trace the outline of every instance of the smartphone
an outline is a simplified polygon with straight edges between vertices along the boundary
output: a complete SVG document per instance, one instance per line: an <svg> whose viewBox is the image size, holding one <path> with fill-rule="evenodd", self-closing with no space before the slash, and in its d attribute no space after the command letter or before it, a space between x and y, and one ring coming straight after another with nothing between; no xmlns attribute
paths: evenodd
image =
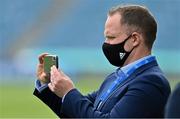
<svg viewBox="0 0 180 119"><path fill-rule="evenodd" d="M58 67L58 56L56 55L46 55L44 58L44 71L46 74L48 79L50 79L50 74L51 68L54 64L55 65L57 69Z"/></svg>

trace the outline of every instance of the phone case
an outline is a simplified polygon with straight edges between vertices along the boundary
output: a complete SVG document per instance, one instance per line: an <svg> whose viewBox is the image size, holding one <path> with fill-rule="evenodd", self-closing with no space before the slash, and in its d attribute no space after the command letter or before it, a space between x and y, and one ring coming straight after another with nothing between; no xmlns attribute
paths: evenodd
<svg viewBox="0 0 180 119"><path fill-rule="evenodd" d="M54 55L48 55L44 57L44 71L46 74L50 74L51 68L54 64L58 69L58 56Z"/></svg>

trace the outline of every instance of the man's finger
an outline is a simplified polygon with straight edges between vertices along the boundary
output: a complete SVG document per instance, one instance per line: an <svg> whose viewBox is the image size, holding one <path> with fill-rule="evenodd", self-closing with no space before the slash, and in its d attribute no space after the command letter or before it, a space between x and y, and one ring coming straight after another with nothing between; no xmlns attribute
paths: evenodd
<svg viewBox="0 0 180 119"><path fill-rule="evenodd" d="M61 74L58 69L57 69L55 65L54 64L51 68L51 74L56 76L60 74L61 76Z"/></svg>
<svg viewBox="0 0 180 119"><path fill-rule="evenodd" d="M40 79L44 79L46 76L47 75L43 72L40 76Z"/></svg>
<svg viewBox="0 0 180 119"><path fill-rule="evenodd" d="M54 77L55 77L53 73L52 74L52 70L50 74L52 75L50 75L50 79L53 84L54 81Z"/></svg>
<svg viewBox="0 0 180 119"><path fill-rule="evenodd" d="M49 89L53 92L55 91L53 87L52 83L49 83L48 85Z"/></svg>
<svg viewBox="0 0 180 119"><path fill-rule="evenodd" d="M49 54L50 53L44 53L40 55L39 56L39 63L42 64L43 64L43 60L45 56Z"/></svg>
<svg viewBox="0 0 180 119"><path fill-rule="evenodd" d="M51 68L52 70L57 71L57 69L55 65L54 64Z"/></svg>
<svg viewBox="0 0 180 119"><path fill-rule="evenodd" d="M52 69L54 72L52 73L57 73L57 72L61 74L62 75L64 75L63 71L59 68L58 70L54 64L52 67Z"/></svg>

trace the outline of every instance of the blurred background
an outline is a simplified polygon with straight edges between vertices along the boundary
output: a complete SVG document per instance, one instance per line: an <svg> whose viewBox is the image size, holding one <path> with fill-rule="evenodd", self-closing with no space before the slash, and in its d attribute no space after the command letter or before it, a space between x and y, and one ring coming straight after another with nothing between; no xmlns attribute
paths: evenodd
<svg viewBox="0 0 180 119"><path fill-rule="evenodd" d="M153 53L157 58L159 64L170 82L172 90L176 84L180 81L180 11L180 0L100 0L0 0L0 118L58 118L55 114L32 94L34 89L34 83L36 79L36 66L38 62L38 55L45 52L58 55L60 68L67 74L69 75L74 82L77 88L84 94L89 93L97 89L106 76L117 68L109 64L109 63L104 56L101 48L104 41L103 33L105 20L106 20L108 10L113 6L120 4L138 4L147 6L154 16L158 24L158 32L156 41L153 49Z"/></svg>

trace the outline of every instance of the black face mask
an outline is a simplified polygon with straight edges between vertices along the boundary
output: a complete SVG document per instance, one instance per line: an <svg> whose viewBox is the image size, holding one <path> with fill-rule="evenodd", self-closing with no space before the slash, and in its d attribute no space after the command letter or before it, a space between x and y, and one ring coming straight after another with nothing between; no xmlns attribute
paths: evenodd
<svg viewBox="0 0 180 119"><path fill-rule="evenodd" d="M106 57L111 64L115 66L122 67L124 63L132 51L133 49L130 51L129 52L125 51L124 47L125 43L131 36L130 34L130 36L126 38L123 42L116 44L112 44L104 43L102 47L104 53Z"/></svg>

